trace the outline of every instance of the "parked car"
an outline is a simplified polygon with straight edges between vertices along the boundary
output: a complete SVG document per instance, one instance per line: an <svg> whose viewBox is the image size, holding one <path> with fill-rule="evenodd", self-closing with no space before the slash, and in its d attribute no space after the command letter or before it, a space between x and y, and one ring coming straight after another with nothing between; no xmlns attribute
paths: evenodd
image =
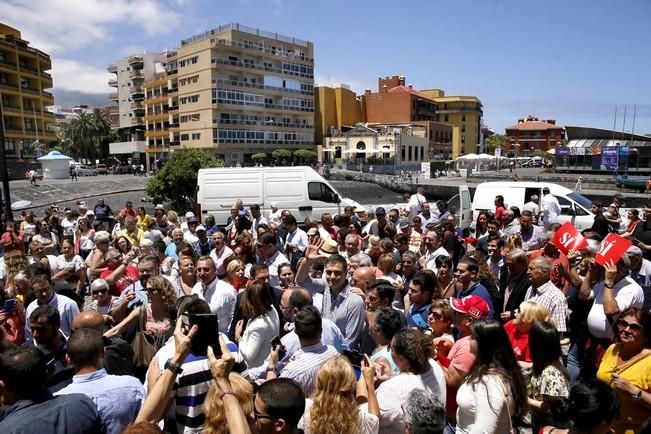
<svg viewBox="0 0 651 434"><path fill-rule="evenodd" d="M108 170L106 165L104 164L97 164L95 168L98 174L104 175L108 174Z"/></svg>
<svg viewBox="0 0 651 434"><path fill-rule="evenodd" d="M99 172L95 169L91 167L84 165L76 165L75 169L77 176L97 176Z"/></svg>

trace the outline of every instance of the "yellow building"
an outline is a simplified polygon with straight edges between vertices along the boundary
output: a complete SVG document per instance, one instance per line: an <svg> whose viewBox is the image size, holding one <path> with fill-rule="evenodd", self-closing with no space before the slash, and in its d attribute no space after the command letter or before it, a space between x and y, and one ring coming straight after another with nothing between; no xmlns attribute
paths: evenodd
<svg viewBox="0 0 651 434"><path fill-rule="evenodd" d="M21 151L29 147L33 142L38 140L41 144L46 144L57 140L50 127L55 125L55 115L47 111L46 107L54 104L53 95L45 90L54 87L49 71L51 67L51 58L45 53L29 46L29 42L22 39L20 31L0 23L0 103L2 107L2 119L5 137L5 150L8 159L21 157Z"/></svg>
<svg viewBox="0 0 651 434"><path fill-rule="evenodd" d="M173 121L170 117L169 109L170 95L174 95L177 89L171 85L171 80L169 80L166 72L162 72L154 76L152 80L146 81L143 86L145 94L144 104L145 139L147 143L145 150L147 156L148 168L152 159L158 159L162 157L166 157L170 149L171 136L170 135L170 126Z"/></svg>
<svg viewBox="0 0 651 434"><path fill-rule="evenodd" d="M483 113L483 107L481 102L477 97L471 96L445 96L444 90L438 89L420 90L420 92L433 99L438 105L437 113L439 122L447 123L453 125L452 157L455 158L461 155L479 152L481 120Z"/></svg>
<svg viewBox="0 0 651 434"><path fill-rule="evenodd" d="M248 163L252 154L264 152L270 155L273 150L280 148L291 150L314 149L314 73L313 46L310 42L237 24L227 24L182 41L174 59L168 58L168 75L178 83L178 93L171 101L169 109L172 116L178 113L178 136L174 130L170 147L194 147L213 151L228 164Z"/></svg>
<svg viewBox="0 0 651 434"><path fill-rule="evenodd" d="M361 102L357 99L357 95L346 85L342 84L337 87L320 86L315 88L315 143L319 146L323 146L326 137L331 135L332 130L341 130L342 126L353 126L358 123L363 121L361 106Z"/></svg>

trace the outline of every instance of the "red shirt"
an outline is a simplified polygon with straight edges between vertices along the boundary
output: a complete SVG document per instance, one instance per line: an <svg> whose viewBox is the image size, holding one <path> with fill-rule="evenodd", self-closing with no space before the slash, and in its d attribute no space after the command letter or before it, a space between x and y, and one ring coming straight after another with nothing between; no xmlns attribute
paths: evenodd
<svg viewBox="0 0 651 434"><path fill-rule="evenodd" d="M114 284L109 286L109 293L114 296L119 296L126 289L135 282L139 280L139 271L137 267L130 265L128 265L125 271L120 278L116 280ZM105 270L100 274L100 278L105 279L115 270Z"/></svg>
<svg viewBox="0 0 651 434"><path fill-rule="evenodd" d="M129 208L125 207L121 209L119 214L121 214L125 216L137 217L137 212L135 208L133 207Z"/></svg>
<svg viewBox="0 0 651 434"><path fill-rule="evenodd" d="M501 218L505 210L505 207L501 206L497 206L496 209L494 217L500 224L501 226L502 224Z"/></svg>
<svg viewBox="0 0 651 434"><path fill-rule="evenodd" d="M19 231L17 235L14 231L13 238L11 233L7 231L8 232L4 232L1 238L2 242L4 245L4 251L7 252L14 250L18 250L25 253L25 249L24 240L25 234L23 231Z"/></svg>
<svg viewBox="0 0 651 434"><path fill-rule="evenodd" d="M517 327L514 320L509 320L504 326L504 328L513 348L515 355L517 361L532 362L529 346L529 332L521 332Z"/></svg>

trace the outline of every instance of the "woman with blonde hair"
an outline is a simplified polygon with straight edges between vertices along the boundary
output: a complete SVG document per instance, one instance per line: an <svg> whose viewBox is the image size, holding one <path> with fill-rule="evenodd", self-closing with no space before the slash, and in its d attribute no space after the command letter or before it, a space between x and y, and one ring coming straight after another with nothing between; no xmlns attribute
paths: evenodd
<svg viewBox="0 0 651 434"><path fill-rule="evenodd" d="M178 214L175 211L171 210L167 212L167 219L168 223L174 225L175 228L181 228L181 225L178 218Z"/></svg>
<svg viewBox="0 0 651 434"><path fill-rule="evenodd" d="M350 362L344 356L338 356L328 360L318 371L316 381L316 389L311 399L307 399L303 418L298 427L303 429L305 434L358 433L366 434L377 433L379 429L379 419L380 411L375 394L374 383L374 367L367 357L360 383L364 383L368 391L368 405L359 406L355 399L356 387L355 372Z"/></svg>
<svg viewBox="0 0 651 434"><path fill-rule="evenodd" d="M526 370L532 368L532 361L529 344L529 333L535 323L542 321L552 321L549 311L543 305L528 301L524 301L520 306L519 311L516 312L516 318L504 324L504 328L513 348L516 359L521 368Z"/></svg>
<svg viewBox="0 0 651 434"><path fill-rule="evenodd" d="M245 273L245 267L242 261L238 259L231 259L226 267L226 281L233 287L235 292L240 292L240 290L244 289L246 284Z"/></svg>
<svg viewBox="0 0 651 434"><path fill-rule="evenodd" d="M29 279L29 261L26 255L22 251L14 250L4 254L4 266L6 274L5 293L11 298L17 295L24 297L28 295L30 285L22 285L22 280Z"/></svg>
<svg viewBox="0 0 651 434"><path fill-rule="evenodd" d="M205 422L203 430L204 434L228 434L231 432L227 420L223 403L221 397L223 391L216 383L212 385L207 394L204 406ZM252 384L236 373L229 373L229 381L232 387L232 392L235 396L244 414L246 415L250 425L254 422L250 417L254 412L254 397Z"/></svg>
<svg viewBox="0 0 651 434"><path fill-rule="evenodd" d="M396 261L392 253L386 253L381 255L378 259L377 264L377 268L383 273L378 279L383 279L393 284L397 283L401 278L395 272Z"/></svg>

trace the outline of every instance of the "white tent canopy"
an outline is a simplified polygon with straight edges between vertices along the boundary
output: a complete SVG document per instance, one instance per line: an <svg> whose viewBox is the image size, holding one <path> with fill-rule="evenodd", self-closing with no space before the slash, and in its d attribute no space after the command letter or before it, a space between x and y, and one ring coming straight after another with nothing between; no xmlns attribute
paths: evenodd
<svg viewBox="0 0 651 434"><path fill-rule="evenodd" d="M476 154L472 153L457 157L456 161L457 160L466 160L464 161L477 160L478 158L478 156Z"/></svg>

